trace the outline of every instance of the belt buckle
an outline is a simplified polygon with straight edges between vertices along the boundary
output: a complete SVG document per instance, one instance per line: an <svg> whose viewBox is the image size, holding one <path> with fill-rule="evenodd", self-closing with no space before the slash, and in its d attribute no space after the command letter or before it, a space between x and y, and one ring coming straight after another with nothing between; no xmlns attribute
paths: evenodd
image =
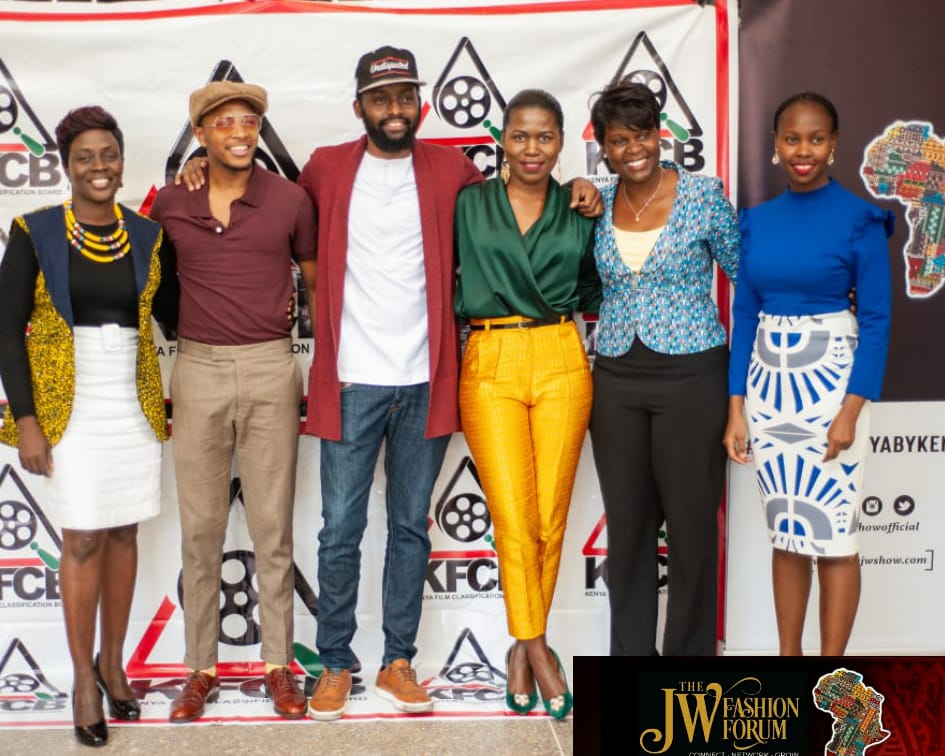
<svg viewBox="0 0 945 756"><path fill-rule="evenodd" d="M120 350L121 346L121 339L120 326L116 323L110 323L100 326L102 336L103 350L111 352Z"/></svg>

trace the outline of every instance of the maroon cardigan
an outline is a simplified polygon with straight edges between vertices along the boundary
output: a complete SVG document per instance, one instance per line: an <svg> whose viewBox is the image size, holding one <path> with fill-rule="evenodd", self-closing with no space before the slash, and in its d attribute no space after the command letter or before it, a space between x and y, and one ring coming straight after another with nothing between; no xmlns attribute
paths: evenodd
<svg viewBox="0 0 945 756"><path fill-rule="evenodd" d="M457 398L458 372L458 336L453 311L454 276L455 270L453 243L454 211L457 194L466 186L484 180L476 166L456 148L417 141L413 149L413 165L417 184L423 242L429 335L430 383L429 405L425 437L430 438L449 434L459 429ZM367 145L366 136L356 141L315 149L297 181L315 203L318 228L315 355L309 377L307 418L305 432L329 440L341 440L340 386L337 365L346 262L349 208L355 177Z"/></svg>

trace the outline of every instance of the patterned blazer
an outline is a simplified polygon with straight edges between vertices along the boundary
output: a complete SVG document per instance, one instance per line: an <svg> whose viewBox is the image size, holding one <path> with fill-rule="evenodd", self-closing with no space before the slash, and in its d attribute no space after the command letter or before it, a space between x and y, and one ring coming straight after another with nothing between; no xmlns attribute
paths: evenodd
<svg viewBox="0 0 945 756"><path fill-rule="evenodd" d="M726 334L719 320L718 308L711 294L715 260L735 283L739 254L740 238L735 211L723 192L721 179L692 174L670 161L661 161L662 168L677 171L678 181L674 203L664 228L639 273L633 273L621 259L613 232L613 207L617 183L603 188L604 213L598 220L595 232L595 257L604 290L597 332L598 354L614 357L627 353L637 335L652 350L666 354L691 354L726 344Z"/></svg>

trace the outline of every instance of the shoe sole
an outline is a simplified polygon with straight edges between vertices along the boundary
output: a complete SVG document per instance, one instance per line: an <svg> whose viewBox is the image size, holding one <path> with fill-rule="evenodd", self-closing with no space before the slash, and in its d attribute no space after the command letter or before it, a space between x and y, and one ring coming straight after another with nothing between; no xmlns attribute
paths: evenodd
<svg viewBox="0 0 945 756"><path fill-rule="evenodd" d="M342 718L346 710L346 706L343 706L339 709L332 711L321 711L313 709L309 704L307 711L309 717L317 721L333 721Z"/></svg>
<svg viewBox="0 0 945 756"><path fill-rule="evenodd" d="M380 687L375 687L375 694L386 700L399 710L408 713L425 713L434 711L434 703L432 700L425 702L414 703L406 702L398 698L392 693Z"/></svg>

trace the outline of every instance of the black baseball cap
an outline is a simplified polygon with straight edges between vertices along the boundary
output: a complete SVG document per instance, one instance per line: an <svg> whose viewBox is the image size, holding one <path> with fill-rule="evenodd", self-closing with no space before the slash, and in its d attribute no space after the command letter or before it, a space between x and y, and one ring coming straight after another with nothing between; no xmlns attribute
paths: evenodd
<svg viewBox="0 0 945 756"><path fill-rule="evenodd" d="M379 87L399 83L409 83L420 85L426 84L419 79L416 61L412 52L390 46L383 46L362 56L357 64L356 73L357 94Z"/></svg>

